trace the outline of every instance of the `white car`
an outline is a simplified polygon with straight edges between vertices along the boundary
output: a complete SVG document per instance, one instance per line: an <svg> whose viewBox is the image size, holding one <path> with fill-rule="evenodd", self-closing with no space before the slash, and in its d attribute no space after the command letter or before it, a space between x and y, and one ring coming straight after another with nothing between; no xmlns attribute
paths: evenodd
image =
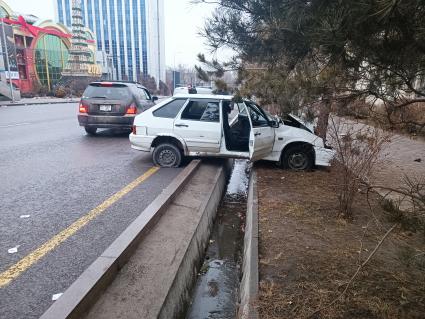
<svg viewBox="0 0 425 319"><path fill-rule="evenodd" d="M184 156L197 156L243 158L254 161L262 159L280 163L285 167L296 170L309 169L315 165L322 166L329 166L335 151L325 147L322 139L314 134L302 123L293 117L286 121L271 117L260 107L253 102L248 100L233 103L232 96L192 94L180 94L163 101L135 117L132 133L129 137L133 149L152 153L154 164L164 167L175 167L179 166Z"/></svg>
<svg viewBox="0 0 425 319"><path fill-rule="evenodd" d="M183 87L176 87L174 90L174 96L180 94L189 94L187 93L196 94L213 94L213 90L211 87L195 86L197 87L185 86Z"/></svg>

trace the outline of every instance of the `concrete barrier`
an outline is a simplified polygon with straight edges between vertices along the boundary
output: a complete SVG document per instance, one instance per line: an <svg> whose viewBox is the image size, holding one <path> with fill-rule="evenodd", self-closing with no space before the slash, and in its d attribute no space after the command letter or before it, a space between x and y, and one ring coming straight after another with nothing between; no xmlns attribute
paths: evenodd
<svg viewBox="0 0 425 319"><path fill-rule="evenodd" d="M217 210L225 190L227 181L231 167L231 161L224 161L225 164L216 172L212 186L211 184L212 189L208 197L208 200L203 203L199 209L201 217L190 242L186 249L185 255L181 260L180 266L175 276L174 282L170 288L162 307L157 317L161 319L180 318L184 311L191 296L191 291L195 282L197 274L209 240Z"/></svg>
<svg viewBox="0 0 425 319"><path fill-rule="evenodd" d="M52 319L71 318L80 319L115 277L118 272L128 260L140 242L148 233L158 220L171 202L186 184L198 168L200 164L200 160L195 160L190 163L155 200L151 203L105 251L100 257L96 259L48 310L42 315L40 319Z"/></svg>
<svg viewBox="0 0 425 319"><path fill-rule="evenodd" d="M178 318L185 311L210 234L217 209L222 197L230 170L231 161L214 160L201 165L199 161L193 161L170 185L117 239L65 292L43 315L40 319L89 318ZM120 299L127 299L127 303ZM137 300L128 300L133 297Z"/></svg>
<svg viewBox="0 0 425 319"><path fill-rule="evenodd" d="M259 280L258 259L258 202L257 179L255 170L253 169L250 178L248 193L247 205L246 223L244 241L244 251L242 271L243 275L240 287L240 303L237 317L243 319L259 319L258 306L258 284Z"/></svg>

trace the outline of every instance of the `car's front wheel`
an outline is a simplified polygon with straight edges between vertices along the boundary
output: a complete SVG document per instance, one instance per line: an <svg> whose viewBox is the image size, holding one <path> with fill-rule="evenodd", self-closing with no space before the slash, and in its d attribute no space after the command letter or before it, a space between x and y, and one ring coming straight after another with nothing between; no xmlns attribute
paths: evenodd
<svg viewBox="0 0 425 319"><path fill-rule="evenodd" d="M312 168L314 163L313 162L314 158L312 149L310 145L300 145L291 147L287 148L282 155L282 163L283 167L288 169L295 170L307 170Z"/></svg>
<svg viewBox="0 0 425 319"><path fill-rule="evenodd" d="M180 149L176 146L172 144L165 143L159 145L154 149L153 154L153 160L154 164L163 167L177 167L181 165L182 159L182 155Z"/></svg>
<svg viewBox="0 0 425 319"><path fill-rule="evenodd" d="M86 126L84 127L87 134L92 135L96 134L97 130L97 128L95 127L90 127Z"/></svg>

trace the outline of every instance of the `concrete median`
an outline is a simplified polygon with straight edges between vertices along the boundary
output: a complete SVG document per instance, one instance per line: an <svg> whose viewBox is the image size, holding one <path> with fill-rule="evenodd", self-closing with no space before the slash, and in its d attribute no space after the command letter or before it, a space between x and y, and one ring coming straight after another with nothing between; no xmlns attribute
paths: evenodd
<svg viewBox="0 0 425 319"><path fill-rule="evenodd" d="M215 214L223 193L230 168L229 161L215 161L201 163L193 160L178 177L140 215L113 243L65 292L43 315L41 319L56 318L175 318L183 312L189 299L190 292L209 237Z"/></svg>

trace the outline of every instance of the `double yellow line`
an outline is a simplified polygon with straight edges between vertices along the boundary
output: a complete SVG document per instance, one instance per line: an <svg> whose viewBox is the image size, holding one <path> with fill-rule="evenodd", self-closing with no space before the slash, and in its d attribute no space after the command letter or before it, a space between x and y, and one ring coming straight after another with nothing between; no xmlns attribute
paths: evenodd
<svg viewBox="0 0 425 319"><path fill-rule="evenodd" d="M18 277L39 260L62 243L95 218L104 212L108 208L143 182L160 169L157 167L152 167L142 175L119 191L107 199L101 204L79 219L46 242L38 248L29 254L0 274L0 288L7 285L12 281Z"/></svg>

